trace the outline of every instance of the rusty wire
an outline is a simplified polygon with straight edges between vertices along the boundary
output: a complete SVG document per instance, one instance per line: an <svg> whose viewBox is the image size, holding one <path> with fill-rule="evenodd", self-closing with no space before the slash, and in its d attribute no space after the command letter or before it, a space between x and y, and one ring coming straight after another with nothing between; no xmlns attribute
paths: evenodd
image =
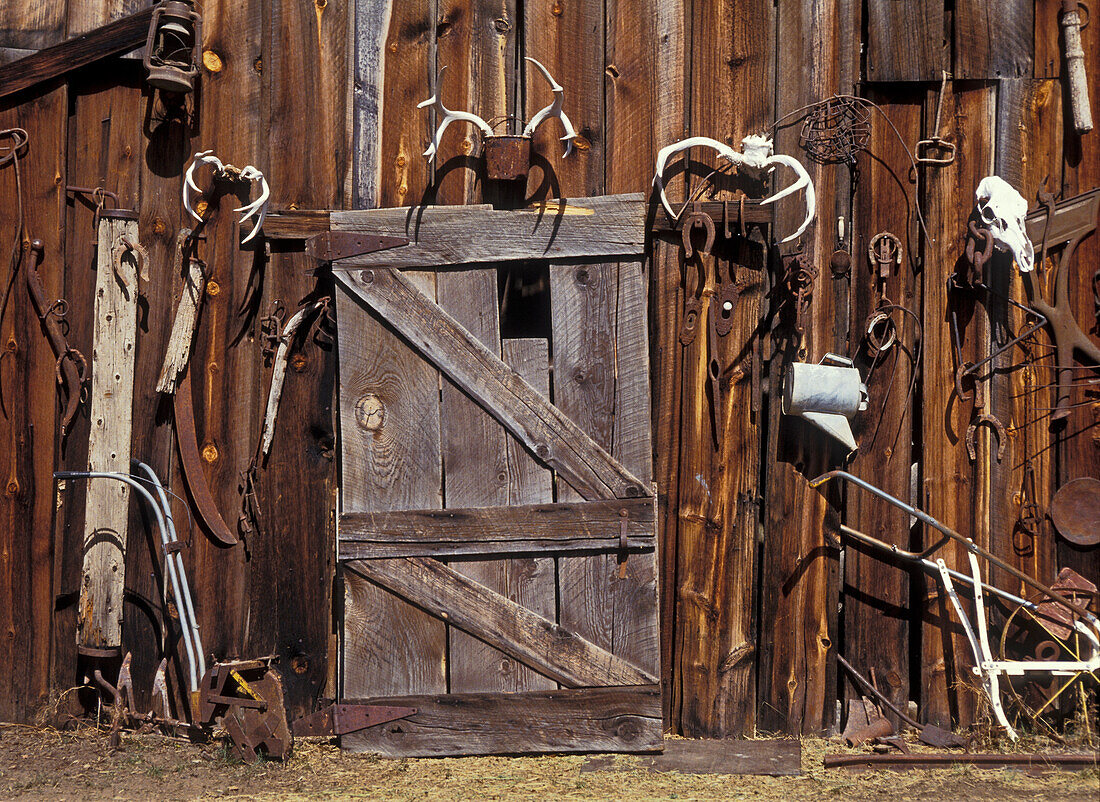
<svg viewBox="0 0 1100 802"><path fill-rule="evenodd" d="M855 164L858 153L866 149L871 129L869 108L863 103L857 102L855 98L843 96L834 96L812 107L805 116L800 134L800 145L807 153L810 159L820 164L844 163L850 165Z"/></svg>

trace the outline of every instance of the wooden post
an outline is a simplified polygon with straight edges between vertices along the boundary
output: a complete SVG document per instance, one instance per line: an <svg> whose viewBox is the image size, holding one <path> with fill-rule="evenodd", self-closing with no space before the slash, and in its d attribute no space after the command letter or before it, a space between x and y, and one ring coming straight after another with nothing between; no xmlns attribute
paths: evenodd
<svg viewBox="0 0 1100 802"><path fill-rule="evenodd" d="M99 221L91 393L91 424L88 461L90 470L129 473L138 301L138 238L137 215L131 211L104 211ZM130 488L125 484L108 480L92 480L86 492L83 565L77 628L78 647L97 649L115 649L121 646L126 543Z"/></svg>

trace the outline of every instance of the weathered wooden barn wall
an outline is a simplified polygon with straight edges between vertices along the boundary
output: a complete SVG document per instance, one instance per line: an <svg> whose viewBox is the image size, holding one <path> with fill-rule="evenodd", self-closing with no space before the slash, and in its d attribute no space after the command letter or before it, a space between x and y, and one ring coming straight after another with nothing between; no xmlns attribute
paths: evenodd
<svg viewBox="0 0 1100 802"><path fill-rule="evenodd" d="M778 128L776 148L805 162L818 191L818 222L797 242L782 245L765 266L757 249L717 250L704 264L746 278L734 328L717 349L724 372L721 442L714 439L705 337L682 346L683 262L677 242L658 240L649 266L655 471L661 505L662 662L667 725L688 735L735 735L759 729L814 733L835 725L837 702L850 692L835 664L838 650L896 700L916 699L929 722L968 722L979 712L979 696L967 686L967 646L935 583L849 548L842 563L834 535L840 522L903 546L928 542L904 517L854 489L810 490L808 481L842 457L806 424L778 414L782 367L800 354L815 362L830 350L871 368L863 335L880 294L909 309L898 335L916 361L893 353L869 375L870 407L854 424L861 448L850 469L923 508L1045 582L1067 564L1097 582L1098 554L1067 545L1044 518L1031 534L1019 521L1028 495L1044 510L1057 487L1078 476L1100 476L1100 402L1094 390L1077 386L1067 426L1051 428L1053 357L1044 345L1010 351L983 380L988 407L1009 426L1008 448L1000 462L988 428L978 429L978 460L970 462L963 441L975 402L956 396L946 279L956 269L977 182L996 171L1033 203L1044 178L1067 197L1100 184L1100 135L1072 133L1061 75L1057 0L895 3L890 0L387 0L205 0L203 83L190 126L158 119L138 63L121 59L0 101L0 127L23 126L32 138L22 161L27 236L44 239L47 292L68 298L71 341L91 350L92 208L64 185L105 186L138 211L153 269L141 313L133 450L182 494L171 416L153 390L181 282L169 261L183 216L179 198L182 169L193 152L209 148L236 165L255 164L270 178L275 207L333 208L481 202L482 187L465 165L477 138L453 125L432 168L420 156L434 129L432 113L417 108L446 64L440 88L446 106L492 117L532 114L550 95L521 57L537 57L566 88L566 109L579 133L575 154L564 161L551 124L538 134L529 192L564 197L649 190L657 148L691 134L733 143L814 100L853 91L878 103L898 131L872 113L872 135L856 166L812 164L799 147L799 124ZM221 549L196 529L186 553L206 649L218 657L278 653L293 715L334 693L340 590L333 594L334 424L335 361L332 350L310 338L288 377L273 454L257 475L263 525L240 546ZM83 498L80 482L55 495L51 471L85 465L87 418L61 443L51 353L19 284L0 327L5 408L0 423L4 492L0 500L0 718L28 720L55 694L77 684L74 630ZM213 271L192 365L199 431L220 510L231 524L242 506L237 482L255 450L269 372L261 352L260 320L279 298L290 308L328 289L302 254L236 248L235 198L226 197L206 227L202 253ZM7 0L0 9L1 52L5 60L78 34L148 2ZM136 676L147 676L159 658L160 580L146 520L133 505L125 642L134 653ZM975 304L960 309L963 358L977 361L1020 327L1018 312ZM799 343L781 286L783 258L799 252L817 272ZM905 150L933 134L943 71L948 71L938 133L959 147L954 165L911 170ZM1100 243L1094 234L1079 251L1073 293L1078 319L1096 335L1092 280ZM879 287L865 253L872 236L894 232L905 246L902 262ZM0 254L11 245L15 217L13 168L0 167ZM1100 35L1093 24L1082 33L1095 102L1100 74ZM699 151L699 163L669 185L674 199L699 186L713 162ZM784 237L800 219L797 198L780 202L775 231ZM853 254L850 275L833 275L828 258L839 246Z"/></svg>
<svg viewBox="0 0 1100 802"><path fill-rule="evenodd" d="M68 299L69 342L91 357L94 209L88 197L66 195L66 185L107 188L140 215L140 240L149 253L151 280L142 284L135 384L133 456L149 463L176 494L184 495L169 403L159 403L155 387L182 284L175 255L177 231L191 224L181 206L182 172L195 150L211 149L226 162L257 165L269 177L275 207L324 208L343 205L348 171L347 97L349 9L345 3L205 2L202 92L189 100L190 122L170 120L145 84L140 60L116 59L0 101L0 127L22 126L31 139L20 168L25 186L25 235L44 239L47 254L40 268L50 296ZM292 714L308 711L331 680L334 463L334 352L309 340L288 373L272 454L256 476L262 525L235 548L219 547L190 521L182 500L175 507L206 652L217 657L279 655ZM74 628L83 517L83 482L67 482L64 492L55 493L52 470L86 468L88 427L86 410L63 442L59 438L51 353L19 277L2 329L13 358L2 366L8 413L0 421L4 434L3 554L4 666L0 671L0 718L30 720L54 694L79 685ZM234 529L242 505L238 479L255 452L270 374L261 353L260 321L279 299L291 311L321 289L304 255L237 248L236 196L227 196L206 225L199 255L209 266L210 278L190 369L200 441L220 513ZM145 704L161 649L161 565L150 518L132 503L123 645L133 653L139 705ZM152 3L91 0L41 5L17 0L0 9L2 47L43 48ZM12 169L2 170L2 247L10 248L15 227L16 195Z"/></svg>

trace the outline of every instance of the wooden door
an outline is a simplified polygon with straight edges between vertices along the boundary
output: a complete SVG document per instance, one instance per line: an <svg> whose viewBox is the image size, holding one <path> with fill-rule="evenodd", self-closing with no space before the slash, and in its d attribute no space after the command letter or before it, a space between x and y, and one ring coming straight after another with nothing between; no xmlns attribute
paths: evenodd
<svg viewBox="0 0 1100 802"><path fill-rule="evenodd" d="M643 198L633 195L585 199L507 213L483 207L442 207L333 213L332 229L410 237L409 246L336 262L342 459L338 551L345 588L343 699L416 707L417 715L343 737L344 747L398 756L585 751L648 751L662 748L656 577L655 493L652 485ZM551 337L501 340L498 317L498 267L509 262L549 261Z"/></svg>

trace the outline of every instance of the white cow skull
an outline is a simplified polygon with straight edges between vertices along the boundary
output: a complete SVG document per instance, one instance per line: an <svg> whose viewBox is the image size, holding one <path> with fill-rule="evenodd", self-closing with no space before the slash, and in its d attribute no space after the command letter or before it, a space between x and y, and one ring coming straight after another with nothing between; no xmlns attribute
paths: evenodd
<svg viewBox="0 0 1100 802"><path fill-rule="evenodd" d="M742 152L739 153L723 143L708 137L691 137L662 148L658 153L653 183L658 189L659 197L670 219L677 220L677 215L673 210L666 196L663 180L663 173L668 160L675 154L696 146L708 147L717 151L719 157L746 171L762 177L777 166L787 166L796 173L797 179L793 184L765 199L760 203L768 204L804 188L807 212L804 220L797 230L781 241L787 242L796 238L804 232L814 218L816 209L816 196L810 177L802 165L795 158L785 155L773 155L773 144L771 139L763 135L748 135L742 141Z"/></svg>
<svg viewBox="0 0 1100 802"><path fill-rule="evenodd" d="M991 233L998 250L1011 252L1019 269L1023 272L1029 272L1034 269L1034 247L1026 232L1025 219L1028 209L1028 204L1018 191L998 176L989 176L982 179L976 190L977 209L982 221Z"/></svg>

